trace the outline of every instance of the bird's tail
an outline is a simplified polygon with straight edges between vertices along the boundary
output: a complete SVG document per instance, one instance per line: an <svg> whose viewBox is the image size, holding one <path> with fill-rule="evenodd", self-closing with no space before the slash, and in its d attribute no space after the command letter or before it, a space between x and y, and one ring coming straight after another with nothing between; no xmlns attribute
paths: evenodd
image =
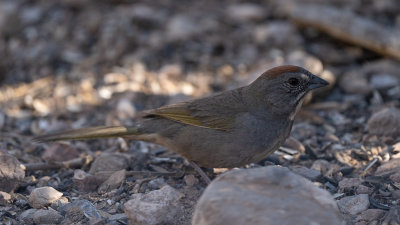
<svg viewBox="0 0 400 225"><path fill-rule="evenodd" d="M49 142L65 140L76 140L95 139L104 138L121 137L128 136L141 135L137 127L112 126L104 126L102 127L94 127L74 130L63 132L51 134L44 135L33 138L33 141L40 142Z"/></svg>

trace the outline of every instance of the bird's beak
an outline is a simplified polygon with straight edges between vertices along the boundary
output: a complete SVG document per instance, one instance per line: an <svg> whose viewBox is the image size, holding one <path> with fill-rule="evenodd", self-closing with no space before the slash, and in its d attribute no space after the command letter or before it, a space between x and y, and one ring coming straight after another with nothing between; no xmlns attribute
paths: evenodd
<svg viewBox="0 0 400 225"><path fill-rule="evenodd" d="M308 89L310 90L322 87L328 85L329 83L323 79L315 75L312 75L312 79L309 81L309 85Z"/></svg>

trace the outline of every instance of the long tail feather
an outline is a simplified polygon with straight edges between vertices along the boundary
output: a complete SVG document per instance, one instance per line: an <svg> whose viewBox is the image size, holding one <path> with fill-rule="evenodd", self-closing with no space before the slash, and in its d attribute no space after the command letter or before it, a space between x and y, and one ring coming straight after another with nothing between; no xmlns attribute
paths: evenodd
<svg viewBox="0 0 400 225"><path fill-rule="evenodd" d="M121 137L129 135L138 135L140 134L137 127L133 127L115 126L107 127L94 127L74 130L63 132L53 134L49 134L40 136L33 138L33 141L40 142L49 142L65 140L76 140L93 139L106 138L117 137Z"/></svg>

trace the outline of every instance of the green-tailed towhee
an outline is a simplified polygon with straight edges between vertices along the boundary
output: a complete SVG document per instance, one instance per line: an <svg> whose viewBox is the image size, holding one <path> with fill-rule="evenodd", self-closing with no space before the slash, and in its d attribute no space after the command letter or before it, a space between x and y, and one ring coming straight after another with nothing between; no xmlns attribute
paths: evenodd
<svg viewBox="0 0 400 225"><path fill-rule="evenodd" d="M300 67L288 65L273 68L265 72L249 85L208 97L165 106L144 112L140 120L133 126L96 127L46 135L34 139L38 141L76 140L115 137L151 142L163 145L187 159L201 166L210 168L221 167L231 168L262 160L281 146L289 135L295 115L298 111L306 94L311 90L327 85L326 81Z"/></svg>

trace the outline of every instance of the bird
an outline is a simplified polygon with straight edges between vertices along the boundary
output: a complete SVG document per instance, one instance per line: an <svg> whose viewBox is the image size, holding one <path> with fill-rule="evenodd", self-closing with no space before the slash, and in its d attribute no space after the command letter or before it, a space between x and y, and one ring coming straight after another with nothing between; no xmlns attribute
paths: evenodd
<svg viewBox="0 0 400 225"><path fill-rule="evenodd" d="M186 159L200 174L209 184L210 180L200 167L211 168L234 168L261 161L280 147L289 136L296 114L299 110L307 93L314 89L328 85L328 82L301 67L292 65L282 65L270 69L263 73L249 85L226 91L206 97L164 106L142 112L140 117L136 121L134 125L128 126L107 126L86 128L38 136L33 140L39 142L49 142L65 140L76 140L121 137L127 140L134 140L155 143L166 147Z"/></svg>

